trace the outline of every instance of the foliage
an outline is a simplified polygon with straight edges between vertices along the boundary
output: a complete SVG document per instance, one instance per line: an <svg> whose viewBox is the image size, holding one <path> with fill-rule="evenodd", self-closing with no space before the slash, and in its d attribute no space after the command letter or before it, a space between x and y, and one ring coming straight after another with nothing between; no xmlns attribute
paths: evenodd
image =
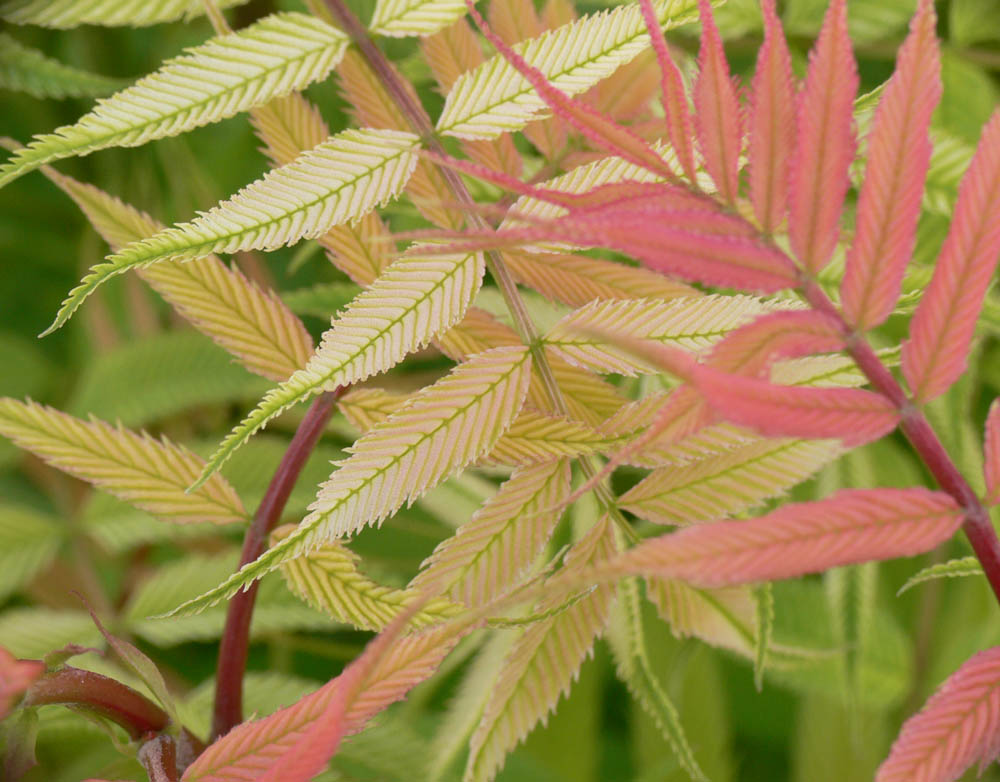
<svg viewBox="0 0 1000 782"><path fill-rule="evenodd" d="M991 287L1000 249L1000 115L994 78L1000 18L981 0L828 0L737 0L641 0L629 3L509 0L451 0L7 1L0 4L0 82L7 161L0 165L0 231L9 267L0 311L0 447L0 755L5 779L301 780L804 779L951 780L997 759L1000 671L993 594L1000 597L1000 543L989 514L1000 498L1000 382L996 369L1000 301ZM114 41L126 52L119 67L94 54Z"/></svg>

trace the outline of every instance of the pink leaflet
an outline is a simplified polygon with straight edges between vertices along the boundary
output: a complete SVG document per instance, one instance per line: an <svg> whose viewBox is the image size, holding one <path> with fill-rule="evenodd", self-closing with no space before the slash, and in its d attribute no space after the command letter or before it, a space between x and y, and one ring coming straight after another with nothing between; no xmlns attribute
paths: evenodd
<svg viewBox="0 0 1000 782"><path fill-rule="evenodd" d="M901 369L917 402L926 402L941 394L964 372L976 321L1000 254L1000 146L1000 111L996 111L986 126L971 164L959 187L959 195L950 230L940 253L931 282L915 312L910 327L910 339L903 343Z"/></svg>
<svg viewBox="0 0 1000 782"><path fill-rule="evenodd" d="M720 371L762 377L775 361L820 353L841 351L844 347L844 339L835 320L821 312L810 310L798 310L767 313L731 332L713 347L707 361L708 365Z"/></svg>
<svg viewBox="0 0 1000 782"><path fill-rule="evenodd" d="M719 415L727 420L753 429L766 436L785 436L809 438L839 438L848 448L875 440L891 431L898 423L898 412L888 400L876 393L858 389L796 387L773 384L765 380L720 372L708 366L696 366L691 380Z"/></svg>
<svg viewBox="0 0 1000 782"><path fill-rule="evenodd" d="M184 773L181 782L244 782L249 779L259 780L270 771L280 772L282 782L293 779L284 775L284 763L300 749L305 736L317 737L326 718L338 720L338 725L325 738L327 747L340 735L356 732L375 714L401 698L415 685L429 677L462 636L474 627L444 627L396 639L388 650L376 646L371 657L365 657L376 643L372 642L355 664L366 669L362 689L358 692L353 676L348 681L349 688L354 690L350 698L341 693L345 677L352 668L296 703L263 719L241 724L207 748ZM348 711L342 721L337 715L346 700Z"/></svg>
<svg viewBox="0 0 1000 782"><path fill-rule="evenodd" d="M734 203L738 189L738 162L742 141L740 106L709 0L698 0L699 12L702 25L701 47L699 54L699 74L694 89L695 120L700 146L707 170L718 188L720 194L727 203Z"/></svg>
<svg viewBox="0 0 1000 782"><path fill-rule="evenodd" d="M815 273L828 263L838 240L840 215L849 184L849 166L854 157L853 104L859 81L847 28L846 0L831 0L817 43L811 53L805 85L798 98L796 123L797 140L791 166L788 198L790 206L789 232L792 249L804 268Z"/></svg>
<svg viewBox="0 0 1000 782"><path fill-rule="evenodd" d="M848 564L914 555L930 550L952 535L961 523L962 513L950 495L921 488L902 489L843 490L823 501L790 504L755 519L713 522L694 526L640 544L620 559L623 573L685 580L698 586L713 587L789 578Z"/></svg>
<svg viewBox="0 0 1000 782"><path fill-rule="evenodd" d="M673 60L664 40L664 35L654 10L652 0L641 0L640 5L645 23L650 35L661 73L661 102L664 109L668 138L677 155L686 176L691 183L695 183L696 173L692 143L693 135L692 121L680 72Z"/></svg>
<svg viewBox="0 0 1000 782"><path fill-rule="evenodd" d="M8 714L16 700L40 677L45 673L45 663L35 660L20 660L16 658L4 647L0 646L0 720Z"/></svg>
<svg viewBox="0 0 1000 782"><path fill-rule="evenodd" d="M984 455L984 473L986 489L986 496L985 500L988 505L994 505L1000 503L1000 399L996 399L991 405L986 423L985 432Z"/></svg>
<svg viewBox="0 0 1000 782"><path fill-rule="evenodd" d="M932 115L941 95L940 54L935 32L936 17L932 0L922 0L911 23L910 32L899 53L897 69L887 86L878 107L869 141L868 162L858 204L856 234L848 256L841 290L844 311L848 322L859 329L870 329L880 324L889 316L900 294L901 282L914 245L924 183L932 149L928 133Z"/></svg>
<svg viewBox="0 0 1000 782"><path fill-rule="evenodd" d="M764 232L771 233L781 224L787 209L789 165L791 154L795 144L795 86L787 43L776 13L775 0L763 0L764 37L752 83L752 105L750 119L749 165L749 189L756 216Z"/></svg>
<svg viewBox="0 0 1000 782"><path fill-rule="evenodd" d="M664 178L675 179L675 175L663 160L649 144L637 135L587 104L572 98L553 86L543 73L529 64L490 29L474 6L473 0L466 0L470 14L483 33L499 52L532 86L554 113L591 141L600 147Z"/></svg>
<svg viewBox="0 0 1000 782"><path fill-rule="evenodd" d="M932 696L922 710L905 723L887 758L877 772L876 782L951 782L977 761L984 766L996 758L1000 749L1000 647L993 647L972 657L950 676Z"/></svg>

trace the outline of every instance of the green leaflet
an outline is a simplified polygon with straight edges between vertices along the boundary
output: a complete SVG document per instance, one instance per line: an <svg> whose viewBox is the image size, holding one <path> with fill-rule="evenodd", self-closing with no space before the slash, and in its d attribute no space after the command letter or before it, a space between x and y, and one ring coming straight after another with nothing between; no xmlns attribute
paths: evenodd
<svg viewBox="0 0 1000 782"><path fill-rule="evenodd" d="M131 243L92 268L77 287L70 292L45 335L60 327L95 289L105 281L132 268L143 267L163 260L184 261L214 254L256 249L270 250L321 235L333 226L358 218L400 193L417 162L417 136L395 130L346 130L296 158L293 162L265 173L264 177L194 220L164 230L148 238Z"/></svg>
<svg viewBox="0 0 1000 782"><path fill-rule="evenodd" d="M897 592L897 596L902 594L918 584L941 578L950 578L977 575L982 575L983 571L976 556L968 556L929 566L920 570L916 574L909 578Z"/></svg>
<svg viewBox="0 0 1000 782"><path fill-rule="evenodd" d="M0 7L0 14L5 20L20 24L32 24L55 28L69 28L84 24L92 24L108 26L143 26L198 16L205 12L204 0L9 0ZM248 0L215 0L218 8L228 8L244 4Z"/></svg>
<svg viewBox="0 0 1000 782"><path fill-rule="evenodd" d="M415 35L426 36L434 33L452 23L465 14L466 10L465 0L378 0L369 28L373 33L399 37Z"/></svg>
<svg viewBox="0 0 1000 782"><path fill-rule="evenodd" d="M57 522L30 509L4 503L0 508L0 602L21 587L52 561L63 539L64 527Z"/></svg>
<svg viewBox="0 0 1000 782"><path fill-rule="evenodd" d="M467 255L449 255L438 257L403 257L394 263L368 288L362 291L324 335L320 345L307 365L268 393L253 412L227 437L210 460L195 486L208 479L236 450L269 421L293 405L323 391L351 385L376 373L385 371L459 321L479 289L484 271L483 255L474 253Z"/></svg>
<svg viewBox="0 0 1000 782"><path fill-rule="evenodd" d="M282 563L318 546L324 541L349 535L366 525L375 525L458 469L475 461L489 450L516 415L523 402L530 376L531 362L527 347L509 347L478 353L436 383L419 391L405 408L379 424L353 445L351 457L341 463L321 489L311 512L290 535L216 587L176 608L171 614L191 614L218 603Z"/></svg>
<svg viewBox="0 0 1000 782"><path fill-rule="evenodd" d="M122 87L121 80L107 77L64 64L46 56L40 51L23 45L8 35L0 34L0 88L28 93L39 98L92 97L107 95Z"/></svg>
<svg viewBox="0 0 1000 782"><path fill-rule="evenodd" d="M164 64L159 70L101 103L76 123L37 137L0 168L0 187L46 163L115 146L132 147L218 121L323 78L336 66L345 51L347 40L345 34L314 17L296 13L283 13L270 16L237 33L219 36Z"/></svg>
<svg viewBox="0 0 1000 782"><path fill-rule="evenodd" d="M514 46L515 50L550 79L553 85L569 94L583 92L649 47L649 40L637 2L584 17ZM462 75L452 87L437 125L439 132L463 138L494 138L502 133L518 130L545 110L546 105L529 84L502 56L496 55L476 69ZM697 19L696 3L692 0L662 0L656 3L662 25L668 29Z"/></svg>
<svg viewBox="0 0 1000 782"><path fill-rule="evenodd" d="M687 773L691 779L706 782L706 776L698 764L687 738L677 710L653 671L648 655L637 579L627 578L620 583L618 589L619 599L617 611L613 612L608 634L608 640L614 655L618 676L626 685L631 693L653 719L673 749L679 764Z"/></svg>

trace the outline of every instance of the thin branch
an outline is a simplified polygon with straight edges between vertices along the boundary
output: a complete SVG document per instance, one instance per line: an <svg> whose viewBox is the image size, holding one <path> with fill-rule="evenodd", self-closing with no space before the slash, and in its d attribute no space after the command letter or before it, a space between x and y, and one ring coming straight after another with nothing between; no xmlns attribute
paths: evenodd
<svg viewBox="0 0 1000 782"><path fill-rule="evenodd" d="M300 424L276 471L245 535L240 567L256 560L266 549L268 535L279 519L303 467L325 428L342 389L325 393L317 398ZM243 681L249 645L249 631L259 582L255 581L244 591L238 592L228 604L227 616L219 650L211 741L226 733L243 721L242 698Z"/></svg>
<svg viewBox="0 0 1000 782"><path fill-rule="evenodd" d="M1000 602L1000 542L992 525L989 514L970 485L960 473L926 418L864 339L852 331L836 308L819 285L812 281L803 283L803 292L808 302L816 309L836 318L847 340L848 352L876 390L881 393L897 407L901 416L900 427L941 488L955 500L965 513L963 528L996 596Z"/></svg>

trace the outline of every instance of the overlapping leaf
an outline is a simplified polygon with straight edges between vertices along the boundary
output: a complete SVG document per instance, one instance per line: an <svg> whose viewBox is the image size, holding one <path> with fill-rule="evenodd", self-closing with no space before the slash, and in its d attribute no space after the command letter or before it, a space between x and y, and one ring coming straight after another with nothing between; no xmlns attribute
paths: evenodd
<svg viewBox="0 0 1000 782"><path fill-rule="evenodd" d="M696 637L708 643L748 656L753 652L757 606L752 589L744 585L715 588L700 588L679 580L651 578L647 580L646 594L677 637Z"/></svg>
<svg viewBox="0 0 1000 782"><path fill-rule="evenodd" d="M263 290L235 269L227 268L217 257L209 256L188 263L170 262L139 270L139 274L183 316L222 347L235 356L250 370L270 379L280 381L305 365L312 350L311 338L299 319L294 316L275 293ZM114 249L157 233L163 227L147 215L94 187L58 173L46 166L44 173L76 202L93 226Z"/></svg>
<svg viewBox="0 0 1000 782"><path fill-rule="evenodd" d="M541 552L561 514L558 509L569 493L571 476L566 460L555 460L547 463L520 468L480 510L450 538L439 544L411 585L415 590L433 586L469 607L483 606L503 591L516 583L517 576L530 566Z"/></svg>
<svg viewBox="0 0 1000 782"><path fill-rule="evenodd" d="M185 489L201 471L202 460L183 447L163 439L159 440L93 419L87 422L33 402L24 403L13 399L0 399L0 433L55 467L103 489L128 502L163 518L180 523L204 522L225 523L245 520L246 514L234 489L220 476L215 476L196 492L186 493Z"/></svg>
<svg viewBox="0 0 1000 782"><path fill-rule="evenodd" d="M560 697L567 693L582 664L591 651L596 636L604 630L615 593L614 586L604 584L555 615L532 624L514 644L507 658L484 711L483 718L472 737L464 777L465 782L493 779L503 763L504 758L556 705ZM615 551L611 521L605 516L567 554L566 568L576 568L607 561ZM542 609L556 608L562 599L543 601Z"/></svg>
<svg viewBox="0 0 1000 782"><path fill-rule="evenodd" d="M633 4L585 17L513 47L528 63L536 67L550 80L554 87L570 95L582 92L636 56L650 43L638 5ZM502 56L496 55L475 70L460 77L450 92L437 125L439 131L463 138L493 138L504 132L518 130L545 109L546 104L534 91L528 81ZM667 29L694 20L694 0L667 0L656 5L661 20Z"/></svg>
<svg viewBox="0 0 1000 782"><path fill-rule="evenodd" d="M417 137L405 132L370 130L345 130L286 165L272 171L195 220L165 230L149 238L130 244L93 268L68 295L49 331L61 326L101 283L130 269L168 260L185 261L220 252L228 253L252 249L273 249L321 235L334 225L356 219L396 195L403 188L416 162Z"/></svg>
<svg viewBox="0 0 1000 782"><path fill-rule="evenodd" d="M830 498L815 502L790 504L755 519L697 525L646 542L627 552L616 566L621 572L688 581L694 585L712 587L793 577L842 565L924 553L950 537L961 523L962 511L949 495L920 488L901 489L844 490Z"/></svg>
<svg viewBox="0 0 1000 782"><path fill-rule="evenodd" d="M360 557L338 541L331 541L304 555L282 564L283 575L290 588L308 603L339 621L352 624L360 629L380 631L421 595L417 589L398 589L379 584L362 573L359 568ZM410 620L414 627L433 624L460 612L460 606L443 599L434 599L424 605ZM285 527L272 533L272 541L279 541L295 527Z"/></svg>
<svg viewBox="0 0 1000 782"><path fill-rule="evenodd" d="M250 415L229 435L209 461L205 475L217 469L234 451L270 420L291 406L320 392L352 384L391 367L460 320L479 288L484 270L482 254L448 255L436 257L403 257L389 267L377 281L360 293L342 315L334 320L308 364L270 392Z"/></svg>
<svg viewBox="0 0 1000 782"><path fill-rule="evenodd" d="M497 442L486 458L487 462L514 466L549 461L561 457L575 457L607 450L624 438L606 435L584 422L564 416L544 414L531 409L526 406L508 430Z"/></svg>
<svg viewBox="0 0 1000 782"><path fill-rule="evenodd" d="M74 124L39 137L0 168L0 186L46 163L115 146L138 146L159 138L176 135L244 111L325 77L338 62L348 44L345 34L316 18L296 12L272 15L237 33L219 36L164 64L161 69L103 102Z"/></svg>
<svg viewBox="0 0 1000 782"><path fill-rule="evenodd" d="M984 475L987 493L987 503L992 505L1000 502L1000 401L995 400L991 405L987 420L986 427L984 449Z"/></svg>
<svg viewBox="0 0 1000 782"><path fill-rule="evenodd" d="M878 770L875 782L951 782L977 761L984 767L995 759L1000 751L996 737L1000 729L1000 648L994 647L976 655L966 662L942 684L920 712L905 723L887 759Z"/></svg>
<svg viewBox="0 0 1000 782"><path fill-rule="evenodd" d="M84 24L92 24L108 26L146 26L199 15L205 13L205 6L202 0L9 0L0 7L0 16L8 21L20 24L32 24L55 28L68 28ZM244 4L248 0L214 0L219 8L228 8Z"/></svg>
<svg viewBox="0 0 1000 782"><path fill-rule="evenodd" d="M783 494L837 457L842 452L836 441L767 439L740 446L693 461L686 465L665 467L654 471L620 498L622 507L649 521L665 524L683 524L725 517L759 506L763 501Z"/></svg>
<svg viewBox="0 0 1000 782"><path fill-rule="evenodd" d="M182 612L193 612L215 604L286 561L319 546L322 542L346 536L368 525L379 525L386 517L454 472L484 456L508 427L523 403L532 366L527 348L501 348L476 355L435 384L421 390L405 408L378 425L354 444L350 458L343 462L323 486L309 513L294 532L214 589L178 608Z"/></svg>

